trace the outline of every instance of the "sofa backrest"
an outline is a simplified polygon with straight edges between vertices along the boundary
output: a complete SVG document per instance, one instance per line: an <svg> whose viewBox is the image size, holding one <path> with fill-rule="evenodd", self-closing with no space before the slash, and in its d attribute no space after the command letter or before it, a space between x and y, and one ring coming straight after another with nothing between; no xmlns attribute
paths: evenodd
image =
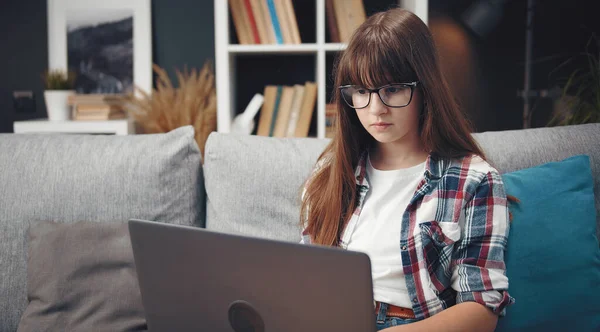
<svg viewBox="0 0 600 332"><path fill-rule="evenodd" d="M194 127L186 126L164 134L122 136L87 135L25 134L0 134L0 287L0 331L16 331L19 320L26 304L26 264L27 244L26 237L29 226L41 221L52 221L68 223L80 221L105 222L124 222L131 218L144 219L175 224L204 226L204 192L200 152L194 138Z"/></svg>
<svg viewBox="0 0 600 332"><path fill-rule="evenodd" d="M296 242L300 240L299 214L301 187L318 157L328 143L329 139L301 138L284 139L244 135L212 133L206 144L204 171L207 200L207 228L218 231ZM473 135L482 147L490 162L502 173L514 171L552 161L558 161L577 154L589 154L595 183L595 195L597 211L600 205L600 123L574 126L478 133ZM600 226L600 212L597 212L597 219Z"/></svg>

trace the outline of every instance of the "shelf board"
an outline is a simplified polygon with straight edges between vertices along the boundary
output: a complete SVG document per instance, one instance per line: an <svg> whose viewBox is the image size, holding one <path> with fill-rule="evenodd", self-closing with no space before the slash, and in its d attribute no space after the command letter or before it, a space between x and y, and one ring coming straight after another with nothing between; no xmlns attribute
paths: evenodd
<svg viewBox="0 0 600 332"><path fill-rule="evenodd" d="M307 43L305 44L267 44L245 45L236 44L228 45L227 48L229 54L298 54L315 53L321 50L328 52L334 52L344 50L347 45L343 43L331 43L323 44Z"/></svg>
<svg viewBox="0 0 600 332"><path fill-rule="evenodd" d="M125 135L134 133L133 119L128 119L88 121L75 121L71 120L61 121L51 121L47 119L32 119L34 120L15 121L13 125L14 133L59 133L82 134L108 134Z"/></svg>
<svg viewBox="0 0 600 332"><path fill-rule="evenodd" d="M317 44L312 43L310 44L268 44L246 45L241 45L237 44L233 45L228 45L228 52L231 54L245 54L266 53L297 54L312 53L316 53L319 48Z"/></svg>
<svg viewBox="0 0 600 332"><path fill-rule="evenodd" d="M324 45L323 46L324 50L328 52L332 52L345 50L347 46L347 44L343 43L328 43Z"/></svg>

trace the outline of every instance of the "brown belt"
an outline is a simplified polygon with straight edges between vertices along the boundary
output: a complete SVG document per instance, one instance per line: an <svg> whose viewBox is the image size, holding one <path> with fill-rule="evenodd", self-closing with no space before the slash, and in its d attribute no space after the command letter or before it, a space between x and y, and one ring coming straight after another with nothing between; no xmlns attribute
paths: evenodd
<svg viewBox="0 0 600 332"><path fill-rule="evenodd" d="M390 317L394 317L406 319L414 319L416 318L412 309L405 308L396 306L389 304L387 304L387 307L386 316ZM381 302L376 302L375 309L376 314L379 310L381 305Z"/></svg>

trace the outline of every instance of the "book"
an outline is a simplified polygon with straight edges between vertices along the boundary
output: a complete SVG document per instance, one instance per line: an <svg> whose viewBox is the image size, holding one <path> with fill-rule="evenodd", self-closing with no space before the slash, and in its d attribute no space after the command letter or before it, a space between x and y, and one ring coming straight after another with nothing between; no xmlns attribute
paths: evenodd
<svg viewBox="0 0 600 332"><path fill-rule="evenodd" d="M284 43L283 38L281 33L280 24L278 19L276 10L274 0L264 0L267 1L267 2L271 19L272 21L272 25L274 29L277 44L282 44Z"/></svg>
<svg viewBox="0 0 600 332"><path fill-rule="evenodd" d="M347 21L350 33L349 39L354 32L360 25L366 21L366 14L364 6L363 0L351 0L349 5L345 6L346 13L347 17Z"/></svg>
<svg viewBox="0 0 600 332"><path fill-rule="evenodd" d="M126 95L119 94L76 94L74 95L69 95L67 99L68 105L72 106L80 104L121 104Z"/></svg>
<svg viewBox="0 0 600 332"><path fill-rule="evenodd" d="M121 119L126 118L127 114L121 107L113 105L79 105L74 108L73 117L74 120L102 120Z"/></svg>
<svg viewBox="0 0 600 332"><path fill-rule="evenodd" d="M301 38L299 33L299 29L292 0L282 0L284 7L284 11L286 15L289 29L291 34L291 42L294 44L301 44Z"/></svg>
<svg viewBox="0 0 600 332"><path fill-rule="evenodd" d="M258 32L260 39L261 44L268 44L272 43L269 38L268 32L267 31L266 22L270 25L270 20L268 21L265 21L264 16L263 9L260 3L265 1L261 0L249 0L254 17Z"/></svg>
<svg viewBox="0 0 600 332"><path fill-rule="evenodd" d="M339 37L341 42L346 43L349 41L350 33L347 21L346 12L344 8L348 6L347 0L332 0L333 4L333 8L335 15L337 25L337 29L339 33Z"/></svg>
<svg viewBox="0 0 600 332"><path fill-rule="evenodd" d="M298 121L295 133L295 137L307 137L310 129L311 120L313 115L317 97L317 84L314 82L305 82L305 90L302 103Z"/></svg>
<svg viewBox="0 0 600 332"><path fill-rule="evenodd" d="M121 106L116 105L112 105L104 104L106 105L97 104L99 105L85 104L79 104L75 106L75 108L78 112L84 113L89 112L110 111L117 110L122 110Z"/></svg>
<svg viewBox="0 0 600 332"><path fill-rule="evenodd" d="M243 0L229 0L229 7L236 32L239 44L252 44L252 40L248 34L250 28L246 21L244 10Z"/></svg>
<svg viewBox="0 0 600 332"><path fill-rule="evenodd" d="M252 41L256 44L261 44L261 41L256 22L254 13L253 13L251 5L249 0L243 0L244 10L245 13L250 26L251 36L253 37Z"/></svg>
<svg viewBox="0 0 600 332"><path fill-rule="evenodd" d="M305 85L296 84L294 87L295 91L293 100L292 102L291 111L288 124L286 133L286 137L294 137L295 132L299 118L302 103L304 96Z"/></svg>
<svg viewBox="0 0 600 332"><path fill-rule="evenodd" d="M278 87L274 85L267 85L264 89L264 99L263 104L261 108L258 126L256 134L260 136L269 136L270 129L276 100L277 99Z"/></svg>
<svg viewBox="0 0 600 332"><path fill-rule="evenodd" d="M285 0L274 0L276 10L276 14L278 19L279 24L281 33L283 38L283 44L292 44L293 40L290 23L287 15L285 6L284 4Z"/></svg>
<svg viewBox="0 0 600 332"><path fill-rule="evenodd" d="M277 92L273 109L272 116L270 121L270 125L269 129L268 136L273 136L274 130L276 123L276 119L277 119L280 108L279 104L280 104L283 88L283 86L277 86Z"/></svg>
<svg viewBox="0 0 600 332"><path fill-rule="evenodd" d="M105 115L107 114L88 115L84 115L76 114L74 118L72 119L75 121L101 121L114 120L123 119L127 118L125 113L120 113L118 114L113 114Z"/></svg>
<svg viewBox="0 0 600 332"><path fill-rule="evenodd" d="M273 132L271 136L276 137L286 137L287 128L291 111L292 103L295 91L295 88L292 86L282 86L281 98L278 105L278 109L276 117L274 117L275 125Z"/></svg>
<svg viewBox="0 0 600 332"><path fill-rule="evenodd" d="M337 25L336 15L334 9L334 5L333 0L326 0L326 14L328 26L330 37L332 43L339 43L340 41L339 33Z"/></svg>
<svg viewBox="0 0 600 332"><path fill-rule="evenodd" d="M277 40L275 36L275 31L273 25L269 8L267 1L268 0L253 0L257 2L261 8L261 12L263 16L262 20L264 23L265 28L267 33L267 36L268 44L278 44Z"/></svg>
<svg viewBox="0 0 600 332"><path fill-rule="evenodd" d="M356 28L366 20L366 15L363 0L333 0L333 4L340 40L342 43L348 43Z"/></svg>

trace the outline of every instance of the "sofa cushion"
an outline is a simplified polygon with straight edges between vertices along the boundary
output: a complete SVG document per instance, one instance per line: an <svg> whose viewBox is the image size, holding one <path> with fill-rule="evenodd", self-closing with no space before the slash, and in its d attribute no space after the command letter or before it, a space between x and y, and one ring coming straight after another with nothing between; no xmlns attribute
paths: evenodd
<svg viewBox="0 0 600 332"><path fill-rule="evenodd" d="M36 331L143 331L147 329L143 307L139 290L127 223L123 222L108 223L84 222L65 224L50 222L42 222L32 226L29 232L28 279L28 294L29 303L21 318L18 332Z"/></svg>
<svg viewBox="0 0 600 332"><path fill-rule="evenodd" d="M600 287L600 250L596 233L593 181L587 156L575 156L560 162L554 162L502 175L506 192L518 198L521 202L509 205L513 218L511 226L506 255L507 275L509 279L509 291L516 300L515 304L508 308L506 316L499 320L497 331L600 331L600 302L597 298Z"/></svg>
<svg viewBox="0 0 600 332"><path fill-rule="evenodd" d="M43 221L54 221L68 223L79 221L106 222L125 221L131 218L145 219L178 224L199 226L203 225L204 207L203 180L200 153L194 138L193 127L187 126L162 134L119 136L97 135L27 134L0 134L0 229L11 229L11 233L0 232L0 261L2 265L0 283L0 316L2 320L0 331L15 331L26 304L26 253L23 235L27 227Z"/></svg>
<svg viewBox="0 0 600 332"><path fill-rule="evenodd" d="M296 242L300 242L300 230L299 207L302 184L328 141L307 138L287 139L231 134L211 133L206 144L204 169L207 198L207 229L229 233L239 233L252 236Z"/></svg>
<svg viewBox="0 0 600 332"><path fill-rule="evenodd" d="M23 254L27 252L26 247L26 236L29 223L18 220L0 220L0 310L0 331L5 332L15 332L21 315L25 307L26 301L26 261Z"/></svg>

